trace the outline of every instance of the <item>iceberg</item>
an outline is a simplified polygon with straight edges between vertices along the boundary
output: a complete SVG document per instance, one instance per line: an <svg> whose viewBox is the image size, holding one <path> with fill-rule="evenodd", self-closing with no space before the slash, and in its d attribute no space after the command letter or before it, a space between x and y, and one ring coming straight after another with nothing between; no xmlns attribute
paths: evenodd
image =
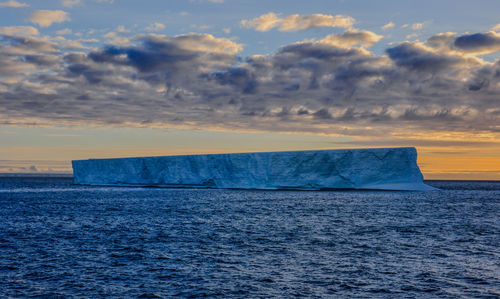
<svg viewBox="0 0 500 299"><path fill-rule="evenodd" d="M209 188L264 189L318 190L331 189L370 189L393 190L416 190L423 191L436 189L423 183L423 177L417 164L417 152L414 147L402 148L350 149L270 152L218 154L146 157L76 160L72 161L75 184L92 185L172 187Z"/></svg>

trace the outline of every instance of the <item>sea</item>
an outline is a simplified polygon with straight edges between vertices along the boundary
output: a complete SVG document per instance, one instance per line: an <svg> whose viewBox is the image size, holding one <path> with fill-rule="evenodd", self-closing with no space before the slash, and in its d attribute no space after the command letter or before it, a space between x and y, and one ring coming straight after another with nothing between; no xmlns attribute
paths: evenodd
<svg viewBox="0 0 500 299"><path fill-rule="evenodd" d="M0 177L0 297L24 298L29 297L55 298L106 297L129 298L295 298L500 298L500 181L426 181L441 190L426 192L371 191L283 191L97 187L73 185L72 178L44 177Z"/></svg>

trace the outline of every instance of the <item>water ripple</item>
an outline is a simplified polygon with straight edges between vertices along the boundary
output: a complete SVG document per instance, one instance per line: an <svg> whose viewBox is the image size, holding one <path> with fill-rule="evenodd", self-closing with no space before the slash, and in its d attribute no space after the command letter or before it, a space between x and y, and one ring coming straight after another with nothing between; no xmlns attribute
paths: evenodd
<svg viewBox="0 0 500 299"><path fill-rule="evenodd" d="M69 179L45 178L0 179L0 295L7 297L126 297L153 298L176 297L305 297L394 298L434 297L441 298L472 297L500 298L500 182L432 182L443 191L422 192L341 191L315 192L117 188L74 186Z"/></svg>

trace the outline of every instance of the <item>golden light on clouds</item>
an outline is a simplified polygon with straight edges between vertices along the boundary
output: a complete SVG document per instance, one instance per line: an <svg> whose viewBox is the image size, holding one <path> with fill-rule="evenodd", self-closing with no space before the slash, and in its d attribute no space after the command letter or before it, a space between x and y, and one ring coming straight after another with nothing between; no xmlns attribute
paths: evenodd
<svg viewBox="0 0 500 299"><path fill-rule="evenodd" d="M82 10L103 9L102 5L128 5L112 1L68 1L59 1L60 9L44 10L14 1L4 1L3 17L7 26L0 27L0 130L0 161L0 172L6 169L50 171L56 168L45 165L25 165L18 161L68 161L73 159L157 155L349 148L417 147L425 178L497 178L499 170L500 126L500 55L500 37L497 22L481 25L479 32L453 32L428 18L389 18L369 21L326 11L285 14L270 11L246 12L220 27L215 23L195 23L192 18L199 18L184 7L172 15L172 22L147 18L144 24L121 23L95 24L84 30L73 22L83 19ZM24 24L12 16L12 10L25 12ZM193 5L208 1L180 1L177 5ZM18 168L5 167L7 160L21 163ZM192 22L176 28L176 22ZM404 40L416 33L419 39Z"/></svg>

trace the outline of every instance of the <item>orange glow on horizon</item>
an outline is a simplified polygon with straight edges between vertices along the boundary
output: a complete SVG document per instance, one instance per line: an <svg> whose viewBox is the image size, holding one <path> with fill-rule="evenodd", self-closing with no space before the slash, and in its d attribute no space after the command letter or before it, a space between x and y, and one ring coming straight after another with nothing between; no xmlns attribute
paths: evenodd
<svg viewBox="0 0 500 299"><path fill-rule="evenodd" d="M334 149L416 146L418 153L418 163L425 179L500 180L500 136L490 133L429 132L426 136L423 132L410 133L401 131L396 134L388 132L387 136L356 137L344 136L333 136L313 134L272 133L266 132L252 133L236 131L168 130L137 128L108 128L96 129L87 127L69 128L23 128L11 126L0 132L1 136L5 143L0 145L0 173L13 172L59 172L72 173L70 160L94 158L107 158L226 153Z"/></svg>

